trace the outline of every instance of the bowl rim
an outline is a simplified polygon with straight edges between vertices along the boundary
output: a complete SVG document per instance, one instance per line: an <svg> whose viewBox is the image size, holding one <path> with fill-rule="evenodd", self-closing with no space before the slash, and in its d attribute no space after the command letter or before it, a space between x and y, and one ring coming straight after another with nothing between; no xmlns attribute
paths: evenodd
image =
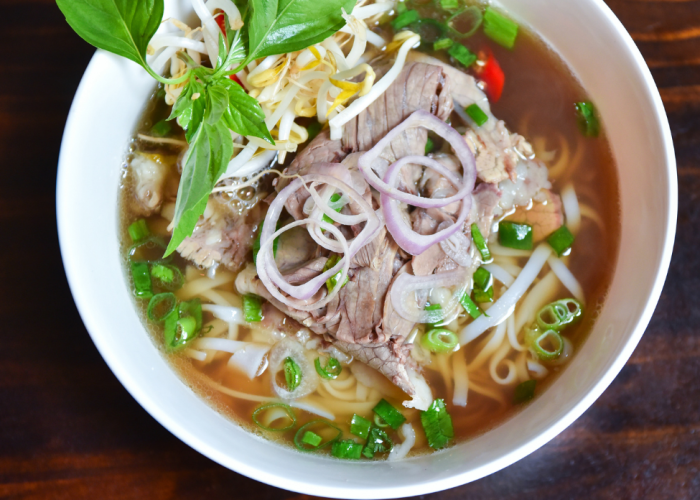
<svg viewBox="0 0 700 500"><path fill-rule="evenodd" d="M537 450L564 430L596 401L624 366L639 342L652 316L660 296L669 269L675 236L678 205L678 190L675 153L670 127L660 95L649 69L631 37L619 20L603 0L591 0L610 21L617 35L632 58L643 79L644 88L653 104L654 121L665 155L664 173L668 184L667 203L664 207L666 228L663 248L652 287L647 296L642 314L633 324L629 339L607 371L601 375L597 382L568 413L560 417L556 424L519 447L474 469L458 473L446 478L429 481L408 487L366 488L344 484L332 489L261 470L246 463L243 457L222 453L203 442L187 427L158 407L106 347L106 341L97 333L98 327L77 292L80 286L67 258L71 245L66 236L65 204L72 194L66 180L68 170L65 149L77 126L76 109L86 90L87 82L96 71L101 59L109 55L99 49L89 63L73 100L64 131L59 160L56 197L59 240L66 276L77 307L88 331L99 352L119 381L142 407L162 425L189 446L223 466L251 478L271 485L300 493L337 498L348 498L348 493L354 498L391 498L426 494L458 486L484 477L508 466Z"/></svg>

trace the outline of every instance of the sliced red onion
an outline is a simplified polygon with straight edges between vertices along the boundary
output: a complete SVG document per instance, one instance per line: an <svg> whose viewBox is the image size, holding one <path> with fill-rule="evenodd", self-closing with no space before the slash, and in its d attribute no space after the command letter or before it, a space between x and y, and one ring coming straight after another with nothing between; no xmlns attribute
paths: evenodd
<svg viewBox="0 0 700 500"><path fill-rule="evenodd" d="M462 231L457 231L450 237L440 242L440 246L444 253L454 261L454 262L463 267L470 267L472 263L472 258L469 251L471 245L470 241ZM444 221L438 226L438 230L441 230L450 227L450 222Z"/></svg>
<svg viewBox="0 0 700 500"><path fill-rule="evenodd" d="M315 295L330 277L341 271L340 282L345 281L349 267L349 262L359 250L380 233L381 223L370 205L364 200L360 194L345 183L333 177L316 174L308 174L302 178L296 179L280 192L268 209L260 239L261 245L256 264L258 276L271 294L285 304L300 310L311 311L322 307L336 296L341 287L337 287L323 299L312 304L293 301L280 292L278 288L299 301L307 301ZM306 283L296 286L289 284L280 273L273 256L272 243L279 235L288 230L300 225L314 225L322 228L334 236L344 256L334 267ZM336 188L347 195L357 203L366 214L366 223L364 228L349 244L338 228L321 220L307 219L294 222L277 231L274 230L287 199L309 182L314 183L323 183ZM335 211L329 210L329 216L338 215Z"/></svg>
<svg viewBox="0 0 700 500"><path fill-rule="evenodd" d="M393 129L371 149L359 158L358 167L369 184L382 193L402 202L415 206L425 208L439 208L464 198L473 191L477 174L474 156L461 135L453 128L430 113L421 110L415 112L399 125ZM400 191L390 183L381 180L372 169L372 164L390 144L393 139L404 130L421 126L431 130L450 143L463 168L463 174L461 179L436 161L425 157L416 157L404 158L398 161L400 167L409 163L417 163L429 167L444 176L459 189L458 193L449 198L435 199L425 198Z"/></svg>
<svg viewBox="0 0 700 500"><path fill-rule="evenodd" d="M392 286L391 295L392 306L402 318L415 323L436 323L441 322L453 313L461 298L469 284L466 275L466 269L462 268L451 272L423 276L415 276L404 272L398 276ZM433 311L426 311L419 307L415 297L415 292L422 290L427 291L437 287L453 287L458 285L449 304L441 309Z"/></svg>

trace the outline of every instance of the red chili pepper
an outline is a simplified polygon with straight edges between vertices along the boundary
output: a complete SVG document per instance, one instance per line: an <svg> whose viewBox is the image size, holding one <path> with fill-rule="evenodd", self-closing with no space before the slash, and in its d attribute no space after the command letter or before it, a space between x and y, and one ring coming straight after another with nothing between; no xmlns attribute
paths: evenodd
<svg viewBox="0 0 700 500"><path fill-rule="evenodd" d="M229 76L229 78L240 86L243 87L242 83L239 79L235 74L233 74Z"/></svg>
<svg viewBox="0 0 700 500"><path fill-rule="evenodd" d="M485 83L485 91L491 102L496 103L501 97L505 82L505 75L498 62L495 58L492 52L488 50L488 56L485 65L480 68L477 72L477 77Z"/></svg>
<svg viewBox="0 0 700 500"><path fill-rule="evenodd" d="M226 38L225 16L223 12L222 11L218 11L215 15L215 19L219 27L225 38Z"/></svg>

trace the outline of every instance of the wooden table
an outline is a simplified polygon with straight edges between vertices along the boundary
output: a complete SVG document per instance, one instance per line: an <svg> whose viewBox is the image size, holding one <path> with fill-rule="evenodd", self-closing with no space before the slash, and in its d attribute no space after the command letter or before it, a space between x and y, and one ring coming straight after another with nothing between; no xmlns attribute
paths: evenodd
<svg viewBox="0 0 700 500"><path fill-rule="evenodd" d="M54 207L56 167L63 128L73 95L93 50L72 33L52 0L0 0L0 69L0 300L0 498L120 499L203 498L270 499L301 497L248 479L220 466L181 443L144 411L117 381L99 355L77 313L65 279L57 241ZM432 496L439 499L462 498L479 499L648 498L700 499L700 308L696 305L700 284L700 165L700 54L700 0L607 0L639 45L661 90L672 126L679 166L680 202L676 248L667 283L649 328L634 355L609 389L578 421L542 449L505 470L477 482Z"/></svg>

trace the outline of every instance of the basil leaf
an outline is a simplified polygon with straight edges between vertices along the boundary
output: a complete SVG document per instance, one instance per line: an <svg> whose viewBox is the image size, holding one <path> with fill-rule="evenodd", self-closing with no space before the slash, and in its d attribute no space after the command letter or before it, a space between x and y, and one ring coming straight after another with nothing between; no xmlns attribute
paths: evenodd
<svg viewBox="0 0 700 500"><path fill-rule="evenodd" d="M227 36L232 40L228 53L225 58L221 63L217 63L217 69L213 77L218 77L228 68L239 63L245 59L245 49L243 41L239 31L234 34L229 33ZM224 40L220 39L220 45ZM221 59L221 55L219 55L219 59ZM221 45L220 47L220 53L221 51Z"/></svg>
<svg viewBox="0 0 700 500"><path fill-rule="evenodd" d="M65 16L68 23L79 36L92 45L127 58L142 66L151 74L152 71L146 62L146 53L148 44L160 25L164 10L164 0L57 0L57 5Z"/></svg>
<svg viewBox="0 0 700 500"><path fill-rule="evenodd" d="M261 138L274 145L274 142L265 123L265 116L258 101L246 93L244 89L234 82L226 78L221 84L228 90L229 105L227 111L223 114L223 119L228 127L235 132L245 136L253 136Z"/></svg>
<svg viewBox="0 0 700 500"><path fill-rule="evenodd" d="M346 21L342 18L342 7L349 15L355 6L356 0L249 0L250 10L248 22L249 51L246 63L261 57L297 51L324 40L344 26Z"/></svg>
<svg viewBox="0 0 700 500"><path fill-rule="evenodd" d="M229 94L226 88L222 85L218 84L214 84L207 88L207 99L208 115L206 121L208 125L214 125L221 120L223 115L229 107Z"/></svg>
<svg viewBox="0 0 700 500"><path fill-rule="evenodd" d="M173 222L174 228L173 234L164 256L167 256L177 249L184 239L191 235L200 217L204 212L210 194L214 186L227 167L233 153L233 143L230 132L221 120L212 126L205 119L200 123L193 136L183 162L183 170L178 191L176 206Z"/></svg>

